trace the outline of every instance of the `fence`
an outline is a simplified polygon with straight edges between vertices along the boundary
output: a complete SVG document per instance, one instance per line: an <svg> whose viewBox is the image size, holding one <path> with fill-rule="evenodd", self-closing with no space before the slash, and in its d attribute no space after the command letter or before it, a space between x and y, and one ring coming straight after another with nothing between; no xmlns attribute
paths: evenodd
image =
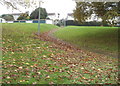
<svg viewBox="0 0 120 86"><path fill-rule="evenodd" d="M0 22L3 23L38 23L38 20L19 20L15 21L10 21ZM54 21L52 20L47 20L49 19L45 20L40 20L40 23L53 24L54 24Z"/></svg>

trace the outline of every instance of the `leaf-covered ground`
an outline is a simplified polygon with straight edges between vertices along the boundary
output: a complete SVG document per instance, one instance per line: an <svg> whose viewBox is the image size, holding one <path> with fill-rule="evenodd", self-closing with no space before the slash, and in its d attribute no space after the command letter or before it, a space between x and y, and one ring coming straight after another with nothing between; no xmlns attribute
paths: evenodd
<svg viewBox="0 0 120 86"><path fill-rule="evenodd" d="M109 56L118 57L118 33L119 35L118 30L120 30L118 27L109 27L103 26L105 27L97 26L67 26L67 27L59 29L58 31L54 33L55 36L63 40L76 45L81 49L89 50L89 51L102 54L105 54Z"/></svg>
<svg viewBox="0 0 120 86"><path fill-rule="evenodd" d="M25 25L20 26L20 30L19 27L15 28L15 25L10 25L5 24L4 26L3 24L3 39L2 44L3 42L3 49L2 47L3 52L2 61L3 59L2 65L3 63L3 72L2 70L3 76L2 83L7 84L5 83L15 84L19 83L20 84L76 84L114 84L118 83L118 62L117 58L114 58L101 55L86 51L83 51L79 49L75 48L72 47L74 46L69 45L69 46L65 44L55 40L53 38L49 37L49 33L44 33L39 38L30 32L34 33L35 32L33 28L32 27L33 30L22 28ZM42 29L48 28L47 29L46 31L50 30L48 26L43 24ZM53 28L57 28L55 27L53 26ZM43 32L45 32L44 29Z"/></svg>

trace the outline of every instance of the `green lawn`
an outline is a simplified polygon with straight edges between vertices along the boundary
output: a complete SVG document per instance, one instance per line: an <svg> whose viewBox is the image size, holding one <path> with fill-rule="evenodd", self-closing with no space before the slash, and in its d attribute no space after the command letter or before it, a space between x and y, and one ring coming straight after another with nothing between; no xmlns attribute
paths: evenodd
<svg viewBox="0 0 120 86"><path fill-rule="evenodd" d="M3 62L3 83L10 83L14 84L19 83L23 84L30 83L28 84L37 83L46 84L50 83L51 79L55 79L56 82L57 78L57 75L66 74L65 72L61 73L57 73L53 74L48 73L46 68L51 64L51 68L49 70L53 68L60 68L54 64L52 64L53 63L54 62L46 57L50 57L53 53L53 56L55 52L56 54L62 52L62 51L55 49L50 49L49 46L50 43L42 41L39 40L41 39L34 39L34 37L33 33L37 32L37 24L31 24L19 23L21 24L15 23L17 24L4 24L2 25L3 29L3 33L2 31L3 37L3 54L2 58ZM57 26L42 24L41 25L41 32L44 32L55 28L59 28ZM50 78L50 80L48 76L52 76ZM47 81L45 80L48 79ZM59 79L58 81L60 82ZM44 67L45 65L46 67Z"/></svg>
<svg viewBox="0 0 120 86"><path fill-rule="evenodd" d="M86 26L85 27L83 26L69 26L62 29L58 29L60 30L56 32L55 35L57 37L61 39L69 42L76 45L81 48L87 50L88 50L99 53L106 54L114 56L116 56L116 54L118 51L118 27L98 27L88 26L90 27Z"/></svg>
<svg viewBox="0 0 120 86"><path fill-rule="evenodd" d="M38 28L38 24L36 23L29 23L31 24L27 23L11 23L13 24L8 23L10 24L4 24L2 25L4 29L5 28L9 29L7 28L17 31L15 30L20 30L24 32L28 32L26 33L29 35L31 34L28 34L28 33L37 32ZM41 24L40 28L40 32L44 32L50 30L54 28L58 28L58 27L53 25L47 24L48 25L44 24Z"/></svg>
<svg viewBox="0 0 120 86"><path fill-rule="evenodd" d="M100 56L88 55L87 53L83 55L84 58L75 57L67 56L65 51L59 49L51 48L52 44L51 42L42 41L39 39L34 38L35 36L33 33L37 32L37 24L31 24L17 23L15 24L2 24L3 29L2 34L2 40L3 48L2 53L3 51L2 60L2 83L7 84L54 84L91 84L104 83L115 84L119 81L117 81L118 75L117 59L115 58L107 57L103 57L97 58ZM41 24L41 32L49 31L51 29L57 28L59 27L53 25Z"/></svg>

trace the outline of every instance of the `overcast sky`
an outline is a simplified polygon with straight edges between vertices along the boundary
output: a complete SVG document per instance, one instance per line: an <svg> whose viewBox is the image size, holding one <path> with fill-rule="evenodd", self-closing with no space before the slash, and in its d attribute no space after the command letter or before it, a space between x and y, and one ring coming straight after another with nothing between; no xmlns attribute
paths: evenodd
<svg viewBox="0 0 120 86"><path fill-rule="evenodd" d="M67 13L72 13L75 8L75 4L76 6L75 1L71 0L41 0L44 2L41 6L44 8L46 8L47 12L50 13L57 13L55 14L60 13L60 18L65 18L67 15ZM2 9L0 12L0 16L1 14L12 13L12 10L10 8L8 9L4 6L0 4L0 9ZM23 12L27 11L31 11L29 9L25 10L23 9L25 8L22 8ZM13 13L19 13L19 11L14 10Z"/></svg>

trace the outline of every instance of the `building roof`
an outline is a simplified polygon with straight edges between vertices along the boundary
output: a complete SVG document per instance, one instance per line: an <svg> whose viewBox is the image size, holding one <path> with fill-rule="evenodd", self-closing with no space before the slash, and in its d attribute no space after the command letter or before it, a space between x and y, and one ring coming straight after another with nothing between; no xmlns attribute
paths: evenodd
<svg viewBox="0 0 120 86"><path fill-rule="evenodd" d="M20 15L24 13L12 13L10 14L5 14L8 15Z"/></svg>
<svg viewBox="0 0 120 86"><path fill-rule="evenodd" d="M14 14L10 14L13 15L20 15L24 13L12 13Z"/></svg>
<svg viewBox="0 0 120 86"><path fill-rule="evenodd" d="M68 13L68 16L73 16L73 13Z"/></svg>
<svg viewBox="0 0 120 86"><path fill-rule="evenodd" d="M48 13L49 16L54 15L56 14L54 13Z"/></svg>

